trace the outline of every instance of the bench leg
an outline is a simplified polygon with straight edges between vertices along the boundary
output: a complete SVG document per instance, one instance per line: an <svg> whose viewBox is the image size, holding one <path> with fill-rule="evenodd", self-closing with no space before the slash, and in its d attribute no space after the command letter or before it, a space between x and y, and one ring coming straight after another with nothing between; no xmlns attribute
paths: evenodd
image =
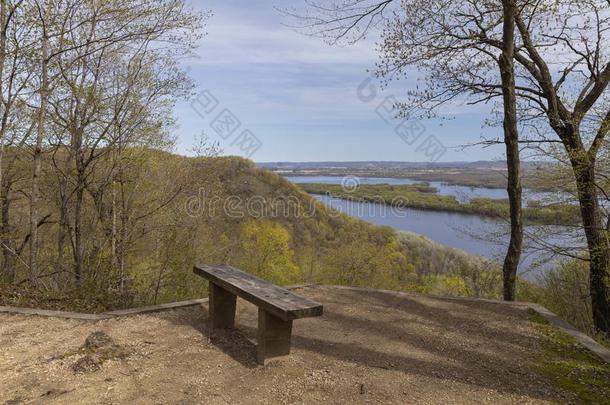
<svg viewBox="0 0 610 405"><path fill-rule="evenodd" d="M209 284L209 315L212 330L217 329L233 329L235 321L236 301L236 296L211 282Z"/></svg>
<svg viewBox="0 0 610 405"><path fill-rule="evenodd" d="M259 364L264 365L266 358L276 357L290 354L291 339L292 321L285 321L267 312L263 309L259 307L258 314L258 331L257 360Z"/></svg>

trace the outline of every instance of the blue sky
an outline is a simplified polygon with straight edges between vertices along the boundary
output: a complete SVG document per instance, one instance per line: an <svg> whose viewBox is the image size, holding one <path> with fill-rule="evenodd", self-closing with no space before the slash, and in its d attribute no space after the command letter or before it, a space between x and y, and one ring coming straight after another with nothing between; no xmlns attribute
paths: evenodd
<svg viewBox="0 0 610 405"><path fill-rule="evenodd" d="M225 154L248 155L255 149L237 141L246 128L260 143L260 147L249 157L256 161L324 161L375 160L426 161L432 159L426 156L421 147L427 139L435 139L446 148L439 161L462 161L502 159L502 148L460 148L463 144L476 142L483 136L493 136L499 133L499 128L484 127L487 107L448 107L443 111L451 120L431 120L420 123L417 141L406 142L397 135L394 128L401 122L394 120L388 123L378 115L377 108L389 95L400 99L401 93L416 83L417 72L413 72L408 78L380 92L369 102L358 96L358 87L371 75L367 71L373 68L377 59L374 36L353 46L329 46L318 39L304 36L282 25L283 18L273 6L300 5L302 0L256 0L210 0L192 2L195 7L211 10L214 14L207 24L207 36L202 39L196 58L185 63L203 95L199 103L213 103L216 107L207 114L198 114L189 103L180 103L175 110L179 125L175 132L178 153L188 154L197 135L204 131L210 139L219 143ZM212 120L226 108L240 121L240 127L231 135L217 133L211 126Z"/></svg>

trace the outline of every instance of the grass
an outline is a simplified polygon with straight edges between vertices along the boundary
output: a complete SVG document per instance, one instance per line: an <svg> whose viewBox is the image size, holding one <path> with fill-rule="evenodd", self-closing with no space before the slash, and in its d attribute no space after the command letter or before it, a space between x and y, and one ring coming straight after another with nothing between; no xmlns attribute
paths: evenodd
<svg viewBox="0 0 610 405"><path fill-rule="evenodd" d="M543 338L541 346L544 350L539 357L535 359L534 367L536 371L550 378L554 385L577 396L582 403L601 404L610 404L610 364L605 363L579 344L570 336L553 327L548 321L535 311L531 310L529 316Z"/></svg>
<svg viewBox="0 0 610 405"><path fill-rule="evenodd" d="M410 185L368 184L364 184L353 190L347 190L338 184L300 183L300 187L310 194L325 194L335 197L354 201L380 203L400 207L434 211L453 212L499 218L507 218L509 214L509 207L508 200L499 200L484 198L474 198L466 203L461 203L453 196L438 195L438 190L424 182ZM566 204L555 204L543 205L537 201L530 201L523 211L524 219L527 224L534 225L576 225L579 220L578 206Z"/></svg>

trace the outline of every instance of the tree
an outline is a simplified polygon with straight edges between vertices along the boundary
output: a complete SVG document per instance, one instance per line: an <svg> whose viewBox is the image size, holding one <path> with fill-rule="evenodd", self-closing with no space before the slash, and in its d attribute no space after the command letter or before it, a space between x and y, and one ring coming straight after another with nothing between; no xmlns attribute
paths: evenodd
<svg viewBox="0 0 610 405"><path fill-rule="evenodd" d="M503 265L503 295L505 300L514 302L516 294L516 278L523 245L522 192L520 170L520 155L519 136L517 124L517 102L515 86L516 84L514 63L515 41L515 12L517 8L515 0L502 0L503 22L502 52L498 60L502 85L504 120L503 118L504 138L508 171L507 182L507 189L510 207L510 237L509 244Z"/></svg>
<svg viewBox="0 0 610 405"><path fill-rule="evenodd" d="M122 267L116 228L117 201L107 210L103 196L108 190L116 197L115 181L121 177L121 159L126 148L150 146L167 135L164 130L171 123L169 107L173 106L173 99L188 94L191 83L176 65L176 59L187 55L193 48L197 39L203 16L189 12L181 0L160 0L153 2L128 2L116 0L111 2L80 4L75 11L75 20L70 22L70 47L58 49L54 54L56 61L56 88L51 101L53 109L53 122L59 129L57 137L53 141L63 156L63 163L55 166L62 172L62 185L73 184L73 189L61 192L62 226L70 229L75 278L78 283L83 276L86 257L84 237L91 225L85 224L87 192L91 196L113 246L112 254L117 267ZM95 178L99 174L98 163L109 158L115 163L105 179ZM67 214L68 204L71 208L72 217L68 223ZM61 244L57 251L64 252Z"/></svg>
<svg viewBox="0 0 610 405"><path fill-rule="evenodd" d="M600 204L599 178L597 174L598 159L610 130L610 108L608 102L608 87L610 83L610 57L605 46L610 28L610 2L595 0L573 1L559 1L524 2L515 15L516 24L521 40L519 51L515 53L515 59L527 74L521 81L528 86L530 97L525 100L524 111L533 122L550 128L556 135L564 148L573 171L589 257L589 284L594 324L598 331L610 337L610 256L609 225ZM557 69L555 60L558 54L563 57Z"/></svg>
<svg viewBox="0 0 610 405"><path fill-rule="evenodd" d="M33 75L29 56L33 48L32 32L34 29L27 24L28 12L22 1L2 0L0 4L0 208L1 217L0 234L0 242L3 254L2 271L4 278L10 282L15 278L15 263L20 251L11 224L11 206L15 198L13 191L14 187L22 178L22 169L18 163L24 159L22 150L35 128L25 101L25 94L28 90L28 83Z"/></svg>
<svg viewBox="0 0 610 405"><path fill-rule="evenodd" d="M404 115L418 111L430 115L441 105L453 101L466 94L477 97L473 102L486 102L503 95L502 86L491 67L498 50L506 55L512 53L503 40L509 32L498 27L510 28L511 20L505 21L511 8L514 12L517 35L514 52L515 70L515 90L522 124L529 128L526 138L519 142L536 143L558 143L563 146L574 176L588 252L591 302L595 326L598 331L610 336L610 261L609 222L600 204L599 176L597 172L598 158L610 130L610 113L608 91L610 79L610 57L607 46L610 29L610 3L606 0L523 0L512 4L495 2L440 0L403 0L399 4L390 1L351 1L332 6L311 3L319 14L306 17L304 26L313 30L313 34L341 39L352 33L352 38L361 38L371 26L383 22L383 34L380 49L382 61L378 70L382 77L391 78L404 73L407 67L416 67L426 73L424 88L408 91L408 101L401 104ZM390 5L396 6L394 14L386 15Z"/></svg>
<svg viewBox="0 0 610 405"><path fill-rule="evenodd" d="M180 58L188 57L202 34L201 29L209 13L194 12L183 0L64 0L0 0L0 244L2 252L2 278L15 283L27 282L22 275L35 287L50 288L46 280L56 283L69 281L67 274L77 281L88 270L105 262L106 243L111 244L110 255L116 268L124 268L125 246L128 242L129 227L147 216L124 198L131 198L129 165L151 156L140 152L149 147L164 149L171 147L172 140L168 130L174 123L170 113L176 99L189 96L193 85L179 65ZM148 209L153 212L168 203L169 194L150 202Z"/></svg>
<svg viewBox="0 0 610 405"><path fill-rule="evenodd" d="M48 0L42 4L35 0L35 7L39 18L40 26L40 82L38 91L39 99L39 105L37 109L36 130L36 136L33 151L32 185L30 199L30 242L29 263L30 281L35 287L38 283L38 252L39 202L40 196L39 185L42 168L42 158L44 137L49 94L49 54L50 26L55 15L52 14L54 5L52 1Z"/></svg>
<svg viewBox="0 0 610 405"><path fill-rule="evenodd" d="M274 283L284 285L298 281L299 277L299 273L298 268L294 262L293 253L289 245L290 239L290 234L283 226L267 221L251 221L245 222L241 230L242 240L241 247L243 250L241 257L246 260L241 263L241 267L248 270L258 276L266 279Z"/></svg>
<svg viewBox="0 0 610 405"><path fill-rule="evenodd" d="M514 1L481 2L475 0L461 1L449 0L355 1L337 2L308 1L309 12L304 15L291 11L286 13L296 18L299 27L312 35L322 37L332 43L340 41L356 41L364 38L372 27L382 26L379 50L381 60L376 73L387 82L407 74L409 68L416 68L425 74L423 89L407 90L407 101L397 104L398 116L404 118L430 117L436 115L440 107L458 100L473 104L483 103L502 98L503 122L508 171L507 188L510 205L510 239L503 267L505 300L515 300L516 276L523 246L523 231L520 170L519 132L517 125L517 96L515 86L515 73L512 56L515 46L514 35L515 25L513 19L506 19L516 6Z"/></svg>

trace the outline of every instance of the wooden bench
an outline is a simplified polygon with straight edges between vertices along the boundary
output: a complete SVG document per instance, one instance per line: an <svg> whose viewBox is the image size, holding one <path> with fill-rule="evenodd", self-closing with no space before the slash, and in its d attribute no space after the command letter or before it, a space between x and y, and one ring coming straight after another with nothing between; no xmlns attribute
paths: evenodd
<svg viewBox="0 0 610 405"><path fill-rule="evenodd" d="M215 266L204 266L199 265L194 267L194 273L205 278L209 281L209 312L211 329L234 329L236 304L236 297L238 296L258 306L257 360L259 364L264 364L265 359L290 354L292 321L300 318L321 316L323 312L322 305L232 267L223 265Z"/></svg>

